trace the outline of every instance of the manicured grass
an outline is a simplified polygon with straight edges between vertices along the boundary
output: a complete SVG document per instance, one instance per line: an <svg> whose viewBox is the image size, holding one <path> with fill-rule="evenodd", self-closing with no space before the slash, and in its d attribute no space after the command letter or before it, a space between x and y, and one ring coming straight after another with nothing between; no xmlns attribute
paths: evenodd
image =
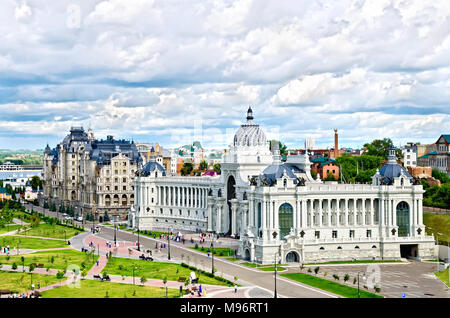
<svg viewBox="0 0 450 318"><path fill-rule="evenodd" d="M436 272L435 275L448 286L450 287L449 278L449 268L448 268L445 270L440 272Z"/></svg>
<svg viewBox="0 0 450 318"><path fill-rule="evenodd" d="M272 264L261 265L261 264L247 262L243 262L239 264L242 265L249 267L261 269L259 268L263 268L270 267L274 268L274 265ZM276 266L278 267L276 268L280 268L281 265L285 266L285 264L281 264Z"/></svg>
<svg viewBox="0 0 450 318"><path fill-rule="evenodd" d="M401 260L357 260L355 261L332 261L320 263L305 263L302 265L317 265L336 264L349 264L368 263L405 263Z"/></svg>
<svg viewBox="0 0 450 318"><path fill-rule="evenodd" d="M133 264L136 268L134 272L134 276L139 278L144 275L146 278L155 279L163 279L167 274L167 279L171 281L177 281L179 277L186 277L187 280L190 275L191 270L183 267L179 264L171 263L148 261L113 257L108 262L104 270L108 274L126 276L132 277L133 273ZM207 276L200 274L199 283L203 284L226 285L226 283Z"/></svg>
<svg viewBox="0 0 450 318"><path fill-rule="evenodd" d="M5 227L1 228L0 229L0 234L1 234L14 231L18 229L21 226L16 224L15 224L13 225L8 225L10 226L5 225Z"/></svg>
<svg viewBox="0 0 450 318"><path fill-rule="evenodd" d="M41 293L42 298L106 298L106 294L108 298L166 298L166 290L162 287L156 287L118 283L108 282L103 282L91 280L80 280L80 288L71 288L68 286L61 286ZM167 289L168 298L179 297L179 289Z"/></svg>
<svg viewBox="0 0 450 318"><path fill-rule="evenodd" d="M233 261L233 262L241 260L238 258L226 258L226 260Z"/></svg>
<svg viewBox="0 0 450 318"><path fill-rule="evenodd" d="M229 248L219 248L214 247L213 250L215 251L214 256L234 256L234 250ZM203 251L202 248L202 246L197 247L199 248L192 247L188 247L188 248L207 254L212 249L209 247L203 247Z"/></svg>
<svg viewBox="0 0 450 318"><path fill-rule="evenodd" d="M24 232L17 233L19 234L17 235L36 236L54 238L64 239L68 239L75 235L84 231L60 225L40 224L39 226L30 229Z"/></svg>
<svg viewBox="0 0 450 318"><path fill-rule="evenodd" d="M69 265L73 264L77 265L81 267L82 262L86 263L85 264L86 268L90 269L98 257L96 254L93 256L89 254L70 249L66 250L46 251L27 254L21 255L9 255L9 261L7 255L0 256L0 264L6 264L11 265L15 262L20 270L22 265L21 257L23 256L25 260L25 267L32 263L40 264L44 264L44 268L61 269L66 269ZM53 264L51 261L53 256Z"/></svg>
<svg viewBox="0 0 450 318"><path fill-rule="evenodd" d="M0 289L13 291L13 293L22 293L31 290L31 274L27 272L26 273L18 272L0 271ZM50 275L37 274L33 273L32 278L36 289L39 281L41 288L55 283L62 280L56 278L56 276Z"/></svg>
<svg viewBox="0 0 450 318"><path fill-rule="evenodd" d="M324 290L328 291L335 294L348 298L358 298L358 290L355 288L324 279L317 277L302 273L290 273L288 274L281 274L279 275L296 281L305 284ZM366 291L360 288L360 298L383 298L383 296L377 295Z"/></svg>
<svg viewBox="0 0 450 318"><path fill-rule="evenodd" d="M57 248L68 247L67 243L64 241L49 239L31 238L27 237L23 237L16 235L18 236L0 236L0 246L10 246L10 248L19 246L19 248L30 249L40 249Z"/></svg>
<svg viewBox="0 0 450 318"><path fill-rule="evenodd" d="M434 234L435 239L438 239L439 243L441 243L446 246L450 240L450 215L443 215L423 212L423 222L426 227L426 231L427 235ZM437 234L441 233L445 235Z"/></svg>
<svg viewBox="0 0 450 318"><path fill-rule="evenodd" d="M274 272L275 271L275 267L273 266L269 266L267 267L259 267L258 270L265 271L270 271ZM279 266L277 266L277 272L286 270L286 268Z"/></svg>

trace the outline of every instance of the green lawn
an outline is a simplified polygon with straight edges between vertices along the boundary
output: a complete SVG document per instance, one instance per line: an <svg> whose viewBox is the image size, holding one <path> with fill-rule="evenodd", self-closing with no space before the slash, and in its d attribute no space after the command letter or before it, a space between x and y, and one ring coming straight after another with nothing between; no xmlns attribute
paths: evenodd
<svg viewBox="0 0 450 318"><path fill-rule="evenodd" d="M239 264L242 265L249 267L256 268L260 269L258 268L270 267L274 268L274 265L272 264L261 265L261 264L247 262L243 262ZM283 266L287 266L284 264L278 264L277 267Z"/></svg>
<svg viewBox="0 0 450 318"><path fill-rule="evenodd" d="M226 260L233 261L233 262L241 260L238 258L226 258Z"/></svg>
<svg viewBox="0 0 450 318"><path fill-rule="evenodd" d="M267 267L259 267L258 270L265 271L270 271L274 272L275 271L275 267L273 266L269 266ZM277 272L286 270L286 268L279 266L277 266Z"/></svg>
<svg viewBox="0 0 450 318"><path fill-rule="evenodd" d="M28 273L14 272L4 271L0 271L0 289L5 290L10 290L16 293L22 293L26 291L31 290L31 274L27 272ZM32 274L32 279L36 289L39 281L41 288L55 283L62 280L57 279L56 276L48 275L36 274Z"/></svg>
<svg viewBox="0 0 450 318"><path fill-rule="evenodd" d="M104 270L108 274L126 276L132 277L133 273L132 269L134 264L137 268L134 272L134 276L139 278L143 276L150 279L163 279L167 274L167 279L171 281L177 281L179 277L185 277L188 279L192 270L182 267L180 264L160 262L139 260L113 257L109 261ZM226 283L207 276L200 274L199 283L204 284L223 285L225 287Z"/></svg>
<svg viewBox="0 0 450 318"><path fill-rule="evenodd" d="M368 263L401 263L404 261L400 260L358 260L354 261L332 261L320 263L304 263L303 265L318 265L335 264L349 264Z"/></svg>
<svg viewBox="0 0 450 318"><path fill-rule="evenodd" d="M445 270L440 272L436 272L435 275L448 286L450 287L449 278L449 268L448 268Z"/></svg>
<svg viewBox="0 0 450 318"><path fill-rule="evenodd" d="M67 243L64 241L49 239L32 238L17 236L0 236L0 246L7 246L14 247L19 246L19 248L30 249L40 249L57 248L68 247Z"/></svg>
<svg viewBox="0 0 450 318"><path fill-rule="evenodd" d="M166 292L165 288L127 284L119 283L105 282L90 280L81 280L80 283L81 284L80 288L71 288L68 286L61 286L41 293L42 298L106 298L106 294L110 298L166 298ZM168 298L179 297L179 289L167 289Z"/></svg>
<svg viewBox="0 0 450 318"><path fill-rule="evenodd" d="M16 224L14 225L8 225L10 226L5 225L5 227L1 228L0 229L0 234L7 233L7 232L11 232L18 229L21 226Z"/></svg>
<svg viewBox="0 0 450 318"><path fill-rule="evenodd" d="M234 256L234 250L229 248L222 248L214 247L213 250L215 251L214 255L217 256ZM197 247L199 248L191 247L187 247L189 248L206 254L211 250L210 247L203 247L203 251L202 248L202 246Z"/></svg>
<svg viewBox="0 0 450 318"><path fill-rule="evenodd" d="M423 222L426 226L426 231L427 235L434 234L435 239L437 238L439 242L445 245L449 244L450 238L450 215L443 215L423 212ZM437 234L439 232L445 235L441 235Z"/></svg>
<svg viewBox="0 0 450 318"><path fill-rule="evenodd" d="M296 281L305 284L324 290L328 291L335 294L348 298L358 298L358 290L355 288L324 279L306 274L302 273L290 273L288 274L281 274L279 275ZM363 289L360 289L360 294L361 298L383 298L383 296L378 295L368 292Z"/></svg>
<svg viewBox="0 0 450 318"><path fill-rule="evenodd" d="M28 254L20 255L4 255L0 256L0 264L6 264L11 265L15 262L20 270L22 265L21 257L23 256L25 260L25 267L32 263L40 264L44 264L44 268L48 267L54 269L66 269L68 265L74 264L81 267L82 262L84 262L87 268L90 269L98 257L95 253L93 258L92 255L74 250L70 249L66 250L50 251L37 252ZM53 256L53 264L51 261Z"/></svg>
<svg viewBox="0 0 450 318"><path fill-rule="evenodd" d="M24 232L19 233L19 235L36 236L53 238L64 239L68 239L77 234L83 232L83 231L68 227L59 225L41 224L38 227L32 228Z"/></svg>

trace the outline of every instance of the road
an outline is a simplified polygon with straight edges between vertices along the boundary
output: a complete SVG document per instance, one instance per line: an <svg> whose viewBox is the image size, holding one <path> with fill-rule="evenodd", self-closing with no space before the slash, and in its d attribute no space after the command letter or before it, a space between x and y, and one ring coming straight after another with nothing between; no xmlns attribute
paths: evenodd
<svg viewBox="0 0 450 318"><path fill-rule="evenodd" d="M214 260L214 266L217 270L216 275L223 272L223 277L232 281L236 275L242 285L251 285L260 287L268 290L273 291L275 282L273 273L260 271L255 269L240 265L215 257ZM306 286L297 283L281 277L277 276L277 289L278 297L299 298L328 298L336 296L329 293ZM183 259L186 264L188 255L190 257L189 264L202 268L202 263L205 270L211 270L212 258L208 258L207 254L201 253L188 248L180 243L174 243L172 240L170 250L171 258L182 259L181 255L183 254ZM144 236L140 236L141 245L144 249L154 249L156 242L163 243L167 243L166 240L155 239ZM117 240L134 242L137 241L137 235L128 232L120 231L116 231ZM107 227L102 227L102 236L111 240L114 236L114 230Z"/></svg>

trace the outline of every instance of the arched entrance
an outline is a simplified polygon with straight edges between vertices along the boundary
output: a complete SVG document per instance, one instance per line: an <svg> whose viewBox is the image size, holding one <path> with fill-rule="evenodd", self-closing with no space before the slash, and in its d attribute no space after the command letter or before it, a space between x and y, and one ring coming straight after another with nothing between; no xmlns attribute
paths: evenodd
<svg viewBox="0 0 450 318"><path fill-rule="evenodd" d="M289 234L291 229L293 226L293 207L288 203L283 203L279 208L278 214L279 218L280 239Z"/></svg>
<svg viewBox="0 0 450 318"><path fill-rule="evenodd" d="M300 260L298 253L297 253L293 251L289 252L286 256L286 263L298 263Z"/></svg>
<svg viewBox="0 0 450 318"><path fill-rule="evenodd" d="M228 220L229 220L228 224L228 228L226 232L226 236L227 235L235 234L231 232L232 212L230 199L231 200L236 197L236 193L235 184L236 184L235 180L233 176L229 176L227 183L227 194L228 214Z"/></svg>
<svg viewBox="0 0 450 318"><path fill-rule="evenodd" d="M250 253L249 249L245 249L244 256L245 260L249 261L250 259Z"/></svg>
<svg viewBox="0 0 450 318"><path fill-rule="evenodd" d="M409 215L410 211L408 203L407 203L403 201L397 205L396 210L397 217L398 235L400 237L405 237L409 236L410 230L410 223L409 219L410 219Z"/></svg>

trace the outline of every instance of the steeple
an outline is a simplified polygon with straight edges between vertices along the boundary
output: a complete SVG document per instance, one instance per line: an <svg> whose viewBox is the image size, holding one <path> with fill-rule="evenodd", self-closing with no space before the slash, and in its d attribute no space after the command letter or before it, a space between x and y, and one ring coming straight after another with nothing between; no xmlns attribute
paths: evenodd
<svg viewBox="0 0 450 318"><path fill-rule="evenodd" d="M249 107L249 108L247 112L247 117L246 117L248 125L249 124L253 124L253 118L254 120L253 113L253 112L250 106Z"/></svg>
<svg viewBox="0 0 450 318"><path fill-rule="evenodd" d="M281 165L281 159L279 146L279 142L276 141L273 146L273 164L276 165Z"/></svg>

